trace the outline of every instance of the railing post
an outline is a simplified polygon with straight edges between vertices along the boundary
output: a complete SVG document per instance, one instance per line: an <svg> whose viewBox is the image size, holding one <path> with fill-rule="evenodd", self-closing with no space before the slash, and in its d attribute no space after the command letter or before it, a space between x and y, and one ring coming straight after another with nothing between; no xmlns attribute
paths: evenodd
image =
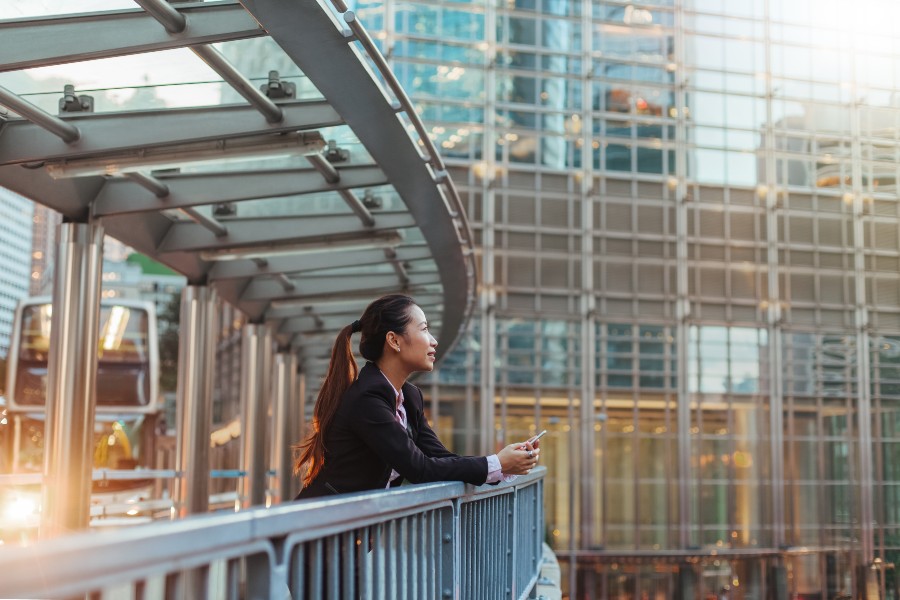
<svg viewBox="0 0 900 600"><path fill-rule="evenodd" d="M518 598L519 594L517 576L521 570L518 565L523 559L521 549L526 540L520 540L518 534L520 529L519 516L519 494L517 488L511 495L510 505L504 519L507 529L510 547L507 551L510 557L508 564L509 564L506 575L507 579L510 583L510 593L507 595L511 598Z"/></svg>
<svg viewBox="0 0 900 600"><path fill-rule="evenodd" d="M460 594L459 582L461 581L461 506L458 498L452 501L452 511L441 511L439 533L441 540L441 547L439 581L441 597L442 600L460 600Z"/></svg>
<svg viewBox="0 0 900 600"><path fill-rule="evenodd" d="M89 509L92 484L92 453L95 409L99 311L102 265L103 227L92 223L63 223L59 227L53 297L46 405L44 476L42 488L42 516L40 533L42 537L50 537L88 527Z"/></svg>

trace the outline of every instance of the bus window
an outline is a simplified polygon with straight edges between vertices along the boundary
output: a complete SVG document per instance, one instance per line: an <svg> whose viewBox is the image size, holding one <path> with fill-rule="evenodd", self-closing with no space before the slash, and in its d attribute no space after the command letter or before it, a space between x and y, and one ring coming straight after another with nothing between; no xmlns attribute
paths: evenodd
<svg viewBox="0 0 900 600"><path fill-rule="evenodd" d="M120 305L102 305L100 311L100 325L98 345L97 406L124 407L142 407L151 405L154 401L152 397L150 347L150 318L147 309ZM18 357L15 376L14 398L17 405L41 406L45 403L47 383L47 365L50 343L50 321L53 308L48 304L33 304L22 307Z"/></svg>

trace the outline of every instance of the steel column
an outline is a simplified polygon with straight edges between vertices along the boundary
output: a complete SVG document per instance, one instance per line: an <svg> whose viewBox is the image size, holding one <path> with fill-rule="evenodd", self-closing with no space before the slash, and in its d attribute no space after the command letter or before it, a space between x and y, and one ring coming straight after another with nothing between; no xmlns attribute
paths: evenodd
<svg viewBox="0 0 900 600"><path fill-rule="evenodd" d="M210 287L190 285L184 288L181 295L177 384L177 436L176 457L179 476L176 480L174 497L178 516L183 518L188 515L207 512L209 507L209 455L216 332L216 291Z"/></svg>
<svg viewBox="0 0 900 600"><path fill-rule="evenodd" d="M297 355L289 351L279 351L275 356L273 391L274 402L273 411L273 445L271 453L271 465L274 470L276 481L274 502L284 502L293 498L292 453L291 446L299 440L296 436L298 417L296 408L297 398Z"/></svg>
<svg viewBox="0 0 900 600"><path fill-rule="evenodd" d="M245 474L242 480L240 499L243 508L264 504L266 500L267 476L266 443L267 416L270 397L270 381L269 376L272 357L272 335L270 329L265 324L249 324L244 326L242 334L241 389L242 417L242 429L241 433L242 453L241 467Z"/></svg>
<svg viewBox="0 0 900 600"><path fill-rule="evenodd" d="M774 124L773 101L775 93L771 79L766 80L766 122L764 128L764 136L766 163L765 186L756 193L766 202L767 305L766 309L769 375L769 431L772 543L774 547L781 547L792 542L787 535L787 518L785 513L784 422L784 405L782 375L782 333L784 326L780 286L779 240L779 217L782 210L779 201ZM767 17L765 21L765 41L764 48L767 73L771 71L772 62L770 21Z"/></svg>
<svg viewBox="0 0 900 600"><path fill-rule="evenodd" d="M678 547L685 548L693 545L692 531L696 521L696 508L691 489L695 482L692 464L693 443L691 429L691 395L689 383L689 348L688 339L692 317L689 280L691 271L689 267L688 227L690 211L687 184L688 171L687 150L683 144L678 144L675 156L675 170L674 191L676 242L676 330L677 400L676 409L677 433L678 495L679 499L678 522ZM685 68L684 8L680 4L675 7L676 55L676 140L687 140L687 79Z"/></svg>
<svg viewBox="0 0 900 600"><path fill-rule="evenodd" d="M47 392L41 537L50 537L88 527L92 479L92 456L94 417L96 401L97 350L99 330L99 306L102 266L103 227L97 224L65 223L60 225L56 255Z"/></svg>
<svg viewBox="0 0 900 600"><path fill-rule="evenodd" d="M872 430L871 389L870 330L866 277L866 246L865 227L866 223L862 181L863 150L861 146L861 107L859 102L852 104L850 113L851 129L853 228L854 287L856 336L857 400L857 422L859 525L860 548L862 556L861 569L869 567L875 558L873 445Z"/></svg>

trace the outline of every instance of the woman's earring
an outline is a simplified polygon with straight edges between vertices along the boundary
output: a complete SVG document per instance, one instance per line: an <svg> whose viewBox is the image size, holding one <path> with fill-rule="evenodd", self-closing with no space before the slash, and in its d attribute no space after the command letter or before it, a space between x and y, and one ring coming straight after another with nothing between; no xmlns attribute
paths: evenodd
<svg viewBox="0 0 900 600"><path fill-rule="evenodd" d="M400 347L398 346L394 349L398 352L400 352Z"/></svg>

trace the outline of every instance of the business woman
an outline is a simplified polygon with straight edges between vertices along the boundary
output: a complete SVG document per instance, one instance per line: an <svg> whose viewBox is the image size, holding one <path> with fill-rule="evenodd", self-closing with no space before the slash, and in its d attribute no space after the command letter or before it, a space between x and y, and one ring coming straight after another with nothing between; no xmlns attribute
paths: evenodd
<svg viewBox="0 0 900 600"><path fill-rule="evenodd" d="M304 485L297 499L385 488L400 484L404 479L413 483L456 480L478 485L500 481L507 476L528 473L538 462L540 449L525 442L509 444L494 456L458 456L444 447L424 417L422 392L406 380L413 372L433 370L437 340L430 334L424 313L409 296L387 295L372 302L359 319L341 330L334 345L328 371L314 408L313 430L309 437L294 448L299 452L294 471L302 476ZM359 352L369 362L359 371L351 349L351 335L360 332Z"/></svg>

